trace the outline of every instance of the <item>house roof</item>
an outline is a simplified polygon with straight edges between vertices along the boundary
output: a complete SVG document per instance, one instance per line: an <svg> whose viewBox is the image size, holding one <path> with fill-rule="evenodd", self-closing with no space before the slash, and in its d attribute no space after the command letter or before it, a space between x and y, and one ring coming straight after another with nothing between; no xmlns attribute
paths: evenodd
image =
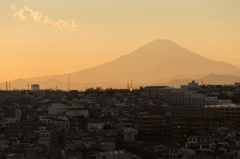
<svg viewBox="0 0 240 159"><path fill-rule="evenodd" d="M200 141L196 143L199 145L209 145L213 142L209 141Z"/></svg>
<svg viewBox="0 0 240 159"><path fill-rule="evenodd" d="M106 118L90 118L88 121L88 123L100 123L108 121L114 121L112 119Z"/></svg>

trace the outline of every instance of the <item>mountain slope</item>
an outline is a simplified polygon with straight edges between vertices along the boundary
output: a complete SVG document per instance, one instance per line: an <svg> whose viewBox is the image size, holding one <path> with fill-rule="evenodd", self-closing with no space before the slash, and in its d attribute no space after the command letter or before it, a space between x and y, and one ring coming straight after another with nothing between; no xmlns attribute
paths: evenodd
<svg viewBox="0 0 240 159"><path fill-rule="evenodd" d="M220 85L234 85L236 81L237 82L240 82L240 77L233 76L228 74L228 75L210 74L201 78L196 79L188 78L182 79L178 79L172 80L166 83L152 83L152 85L166 85L171 87L180 88L181 85L187 85L189 83L193 80L194 80L200 85L202 85L202 82L206 85L210 84L215 85L213 84Z"/></svg>
<svg viewBox="0 0 240 159"><path fill-rule="evenodd" d="M125 56L123 56L111 62L92 68L73 73L70 76L70 80L73 82L83 83L88 82L120 82L124 83L127 81L133 80L135 82L143 82L167 78L178 75L182 74L190 76L192 75L199 74L207 75L212 73L217 74L229 74L234 73L239 71L239 69L227 63L216 61L214 61L196 54L168 40L156 40L151 42L131 53ZM27 79L29 80L36 81L54 79L62 81L67 81L67 75L57 75L53 76Z"/></svg>

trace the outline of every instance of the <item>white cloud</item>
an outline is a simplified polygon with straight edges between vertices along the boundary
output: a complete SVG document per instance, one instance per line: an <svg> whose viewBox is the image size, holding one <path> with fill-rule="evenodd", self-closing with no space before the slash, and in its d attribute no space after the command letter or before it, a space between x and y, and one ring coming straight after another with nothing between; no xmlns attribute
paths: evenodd
<svg viewBox="0 0 240 159"><path fill-rule="evenodd" d="M10 7L14 10L17 8L13 5L10 5Z"/></svg>
<svg viewBox="0 0 240 159"><path fill-rule="evenodd" d="M18 11L17 11L12 15L15 19L18 18L21 20L27 19L26 15L24 10L20 10Z"/></svg>
<svg viewBox="0 0 240 159"><path fill-rule="evenodd" d="M14 13L12 16L15 18L20 17L18 18L22 20L27 18L26 13L24 12L28 12L30 13L30 17L36 22L40 22L44 24L50 24L57 27L66 28L66 27L74 31L77 26L74 21L75 20L69 21L65 21L61 19L60 18L57 22L53 21L47 16L45 15L44 17L42 13L38 11L34 11L26 6L24 4L24 9L20 10L19 11ZM15 10L15 6L11 5L11 7L14 11Z"/></svg>
<svg viewBox="0 0 240 159"><path fill-rule="evenodd" d="M35 12L27 7L28 6L24 6L25 10L30 12L31 13L31 17L33 18L35 22L41 22L42 14L41 12L35 11Z"/></svg>

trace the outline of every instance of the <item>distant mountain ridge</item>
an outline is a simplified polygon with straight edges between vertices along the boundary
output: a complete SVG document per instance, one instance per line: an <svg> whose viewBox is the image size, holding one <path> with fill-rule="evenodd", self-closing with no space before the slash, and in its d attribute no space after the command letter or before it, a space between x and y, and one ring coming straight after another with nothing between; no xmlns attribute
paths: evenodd
<svg viewBox="0 0 240 159"><path fill-rule="evenodd" d="M154 40L129 54L121 57L113 61L91 68L72 73L70 75L70 79L71 83L96 83L109 83L107 82L125 84L131 80L135 83L146 83L150 81L155 81L159 80L165 83L169 79L175 76L176 77L181 76L182 81L184 77L191 78L197 74L203 76L211 74L235 74L240 71L240 69L230 64L224 62L216 61L212 60L196 54L188 50L169 40ZM28 81L37 82L51 80L55 80L63 82L67 82L68 78L67 74L59 75L39 77L26 79Z"/></svg>
<svg viewBox="0 0 240 159"><path fill-rule="evenodd" d="M236 81L237 82L240 82L240 77L233 76L228 74L228 75L210 74L201 78L196 79L188 78L182 79L178 79L172 80L166 83L152 83L152 85L166 85L177 88L180 88L181 85L187 85L189 83L193 80L194 80L200 85L204 84L206 85L210 84L221 85L234 85Z"/></svg>
<svg viewBox="0 0 240 159"><path fill-rule="evenodd" d="M226 85L234 85L235 82L240 82L240 77L232 76L234 75L228 75L210 74L200 78L187 78L177 79L171 80L171 78L166 82L153 82L135 83L133 88L137 88L141 86L161 86L165 85L176 88L180 88L181 85L186 85L192 81L193 80L194 80L200 84L198 85L204 84L209 85L207 84ZM50 88L54 89L59 88L57 89L67 90L67 87L68 83L66 82L54 80L40 81L37 82L33 81L29 81L22 79L17 79L19 80L11 81L11 89L28 89L28 85L29 83L31 88L31 84L36 84L34 83L40 84L40 88L43 89L50 89ZM70 88L74 90L85 90L86 88L93 87L97 87L108 88L112 87L113 88L117 88L121 89L122 88L126 88L126 84L114 82L107 82L87 83L76 83L72 82ZM5 83L0 83L0 88L4 90L5 86ZM178 77L185 77L182 75Z"/></svg>
<svg viewBox="0 0 240 159"><path fill-rule="evenodd" d="M111 81L125 83L130 80L132 80L138 83L167 78L181 74L187 75L189 76L197 74L207 75L212 73L217 74L231 74L240 71L239 69L229 64L224 62L214 61L196 54L182 47L171 41L167 40L154 40L129 54L121 57L113 61L91 68L83 70L73 73L71 73L70 77L72 82L84 83L89 82L98 82ZM38 81L51 79L55 79L61 81L67 81L67 74L63 75L58 75L27 79L27 80Z"/></svg>

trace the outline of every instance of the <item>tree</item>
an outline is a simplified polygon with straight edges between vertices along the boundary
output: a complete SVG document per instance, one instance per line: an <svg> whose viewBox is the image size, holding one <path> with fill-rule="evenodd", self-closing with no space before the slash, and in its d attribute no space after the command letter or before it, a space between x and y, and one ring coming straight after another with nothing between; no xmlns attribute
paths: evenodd
<svg viewBox="0 0 240 159"><path fill-rule="evenodd" d="M99 96L103 91L104 90L100 87L96 87L95 91Z"/></svg>
<svg viewBox="0 0 240 159"><path fill-rule="evenodd" d="M91 87L91 88L86 89L86 94L93 93L95 91L94 88Z"/></svg>
<svg viewBox="0 0 240 159"><path fill-rule="evenodd" d="M114 92L115 91L111 88L107 88L106 91L106 92L109 96L113 96Z"/></svg>

